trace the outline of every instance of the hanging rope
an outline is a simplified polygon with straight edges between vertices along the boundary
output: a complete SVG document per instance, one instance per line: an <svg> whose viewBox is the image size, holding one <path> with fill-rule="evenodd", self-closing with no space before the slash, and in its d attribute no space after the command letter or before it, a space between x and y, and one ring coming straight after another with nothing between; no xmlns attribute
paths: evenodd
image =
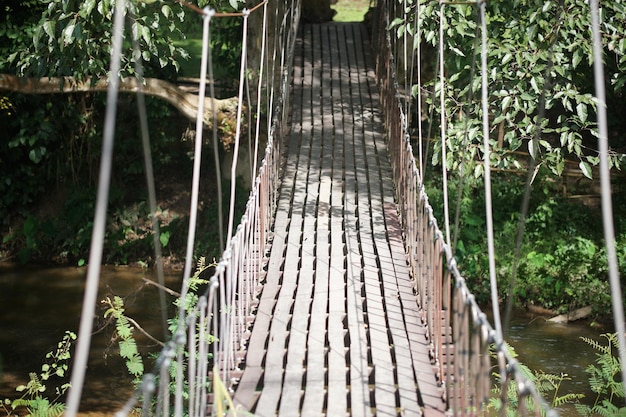
<svg viewBox="0 0 626 417"><path fill-rule="evenodd" d="M442 176L443 182L442 187L443 193L444 215L445 239L446 244L450 245L450 230L449 211L448 196L447 173L447 155L446 130L445 91L444 55L444 33L445 21L444 10L445 4L440 1L439 40L439 65L440 93L440 122L441 140Z"/></svg>
<svg viewBox="0 0 626 417"><path fill-rule="evenodd" d="M598 143L600 154L600 172L603 225L609 270L609 275L614 321L619 344L619 353L622 369L622 382L626 393L626 327L624 321L624 313L615 242L615 236L611 195L610 173L608 155L608 131L603 56L600 28L600 22L598 0L590 0L591 12L591 27L593 42L593 53L594 59L593 68L597 107L598 129Z"/></svg>
<svg viewBox="0 0 626 417"><path fill-rule="evenodd" d="M215 97L215 80L213 71L212 52L211 48L208 48L207 56L209 84L209 91L211 103L212 125L212 140L217 189L217 196L218 202L217 206L218 214L219 240L220 248L225 248L224 231L223 206L222 176L221 173L221 165L219 152L217 109ZM211 45L211 34L209 29L208 39L207 44Z"/></svg>
<svg viewBox="0 0 626 417"><path fill-rule="evenodd" d="M264 70L265 52L267 18L267 3L265 3L263 13L262 39L261 48L261 57L259 61L259 77L257 87L257 104L255 140L255 145L253 157L253 179L257 172L257 166L259 146L260 125L261 115L261 100Z"/></svg>
<svg viewBox="0 0 626 417"><path fill-rule="evenodd" d="M233 230L235 211L236 185L236 179L238 160L241 131L241 119L243 103L243 97L246 72L247 38L248 19L250 12L246 9L242 12L243 22L242 34L243 32L241 59L239 83L238 103L237 112L237 122L235 136L235 141L233 153L233 159L231 167L231 179L230 196L229 215L227 239L231 238L233 234Z"/></svg>
<svg viewBox="0 0 626 417"><path fill-rule="evenodd" d="M423 142L422 113L422 83L421 74L422 70L421 65L421 50L422 46L421 37L421 26L420 5L419 2L415 5L414 29L413 36L417 38L417 42L413 41L411 59L411 69L410 82L412 85L414 73L413 72L417 65L417 92L416 96L417 104L416 114L418 138L418 165L420 176L423 176ZM407 113L407 116L410 120L411 114L411 108L412 100L409 100L409 105Z"/></svg>
<svg viewBox="0 0 626 417"><path fill-rule="evenodd" d="M66 406L65 415L69 417L73 417L77 414L82 393L90 346L93 321L97 299L104 241L112 164L119 81L119 75L126 4L125 0L118 0L115 5L112 47L112 55L108 77L107 102L103 134L102 153L95 211L89 255L88 268L75 356L72 368L71 385Z"/></svg>
<svg viewBox="0 0 626 417"><path fill-rule="evenodd" d="M482 116L484 148L484 171L485 193L485 205L487 232L491 298L493 310L493 317L496 333L496 344L502 343L502 327L500 318L498 293L495 258L492 205L491 180L490 154L489 133L489 113L488 90L487 41L486 10L486 1L482 0L479 4L481 27L481 52L482 100Z"/></svg>
<svg viewBox="0 0 626 417"><path fill-rule="evenodd" d="M194 151L194 158L188 233L187 238L187 245L180 300L185 300L188 292L192 268L197 219L202 150L204 117L205 94L209 49L209 39L210 23L213 13L212 9L205 9L203 24L202 49L197 117L196 122L196 133ZM182 347L185 342L186 320L185 303L181 302L179 306L177 330L174 339L178 347L177 352L177 360L179 364L183 364L183 351ZM183 391L183 366L177 366L176 388L179 393ZM182 396L176 396L174 413L176 417L182 416L183 410Z"/></svg>
<svg viewBox="0 0 626 417"><path fill-rule="evenodd" d="M155 255L155 264L157 272L157 276L160 308L161 314L161 323L163 330L163 340L167 340L169 336L167 321L167 307L165 293L164 289L165 285L159 220L157 216L157 205L152 153L151 152L150 139L146 106L143 90L143 68L140 50L137 40L133 38L132 44L133 44L134 55L138 57L135 62L135 71L138 82L137 102L144 159L144 163L148 193L149 206L152 223L153 237L153 243Z"/></svg>

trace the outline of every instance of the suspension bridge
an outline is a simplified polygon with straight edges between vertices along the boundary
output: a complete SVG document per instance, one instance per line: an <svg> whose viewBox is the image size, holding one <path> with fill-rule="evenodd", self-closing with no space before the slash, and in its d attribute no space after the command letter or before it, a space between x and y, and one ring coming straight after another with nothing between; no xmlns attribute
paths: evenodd
<svg viewBox="0 0 626 417"><path fill-rule="evenodd" d="M379 1L371 31L362 23L301 24L299 0L276 0L244 11L244 46L242 54L242 80L247 68L246 24L252 13L258 13L264 30L257 60L258 103L247 110L261 118L261 108L267 109L267 144L260 164L245 212L237 228L229 218L228 244L206 291L192 310L179 309L178 329L119 416L127 415L140 406L144 415L200 416L244 412L260 416L398 416L485 415L492 392L494 372L499 374L502 409L514 407L520 415L548 413L555 416L508 352L497 328L492 327L469 291L429 205L412 148L404 100L395 78L394 39L387 34L393 2ZM75 415L79 407L82 371L79 346L66 415ZM187 297L192 265L188 256L181 298ZM212 12L204 9L205 51ZM516 389L519 401L508 404L508 389ZM193 249L194 222L191 213L189 246ZM82 317L91 317L89 302L87 295ZM204 55L203 77L211 61ZM199 115L197 134L201 135L203 121ZM239 144L239 125L234 150L236 156ZM201 82L200 115L204 92ZM200 178L196 170L192 189Z"/></svg>

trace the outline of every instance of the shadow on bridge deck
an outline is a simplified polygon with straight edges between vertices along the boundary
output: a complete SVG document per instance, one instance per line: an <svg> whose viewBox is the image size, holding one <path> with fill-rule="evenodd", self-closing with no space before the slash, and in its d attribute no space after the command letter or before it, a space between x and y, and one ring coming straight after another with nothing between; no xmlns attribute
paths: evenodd
<svg viewBox="0 0 626 417"><path fill-rule="evenodd" d="M243 365L244 370L234 395L235 403L259 416L373 416L440 415L445 409L428 354L428 345L416 298L412 290L393 192L393 185L374 73L371 47L365 26L356 24L306 25L302 27L296 45L293 80L291 131L275 223L273 241L264 284Z"/></svg>

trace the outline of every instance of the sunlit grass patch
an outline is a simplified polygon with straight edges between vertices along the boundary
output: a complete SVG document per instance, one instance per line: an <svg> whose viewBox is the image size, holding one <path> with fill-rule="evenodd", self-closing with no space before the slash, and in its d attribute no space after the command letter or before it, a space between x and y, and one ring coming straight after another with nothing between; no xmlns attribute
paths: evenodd
<svg viewBox="0 0 626 417"><path fill-rule="evenodd" d="M370 4L370 0L338 0L337 3L331 6L337 13L333 20L337 22L360 22L364 20L364 16L369 8Z"/></svg>

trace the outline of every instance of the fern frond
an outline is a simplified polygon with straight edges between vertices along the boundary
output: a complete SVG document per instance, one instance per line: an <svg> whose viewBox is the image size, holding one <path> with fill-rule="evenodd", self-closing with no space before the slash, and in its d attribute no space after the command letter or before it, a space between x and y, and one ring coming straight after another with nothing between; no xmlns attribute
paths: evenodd
<svg viewBox="0 0 626 417"><path fill-rule="evenodd" d="M585 397L584 394L568 393L567 394L556 397L553 402L552 406L555 407L559 407L565 404L574 404L576 403Z"/></svg>

